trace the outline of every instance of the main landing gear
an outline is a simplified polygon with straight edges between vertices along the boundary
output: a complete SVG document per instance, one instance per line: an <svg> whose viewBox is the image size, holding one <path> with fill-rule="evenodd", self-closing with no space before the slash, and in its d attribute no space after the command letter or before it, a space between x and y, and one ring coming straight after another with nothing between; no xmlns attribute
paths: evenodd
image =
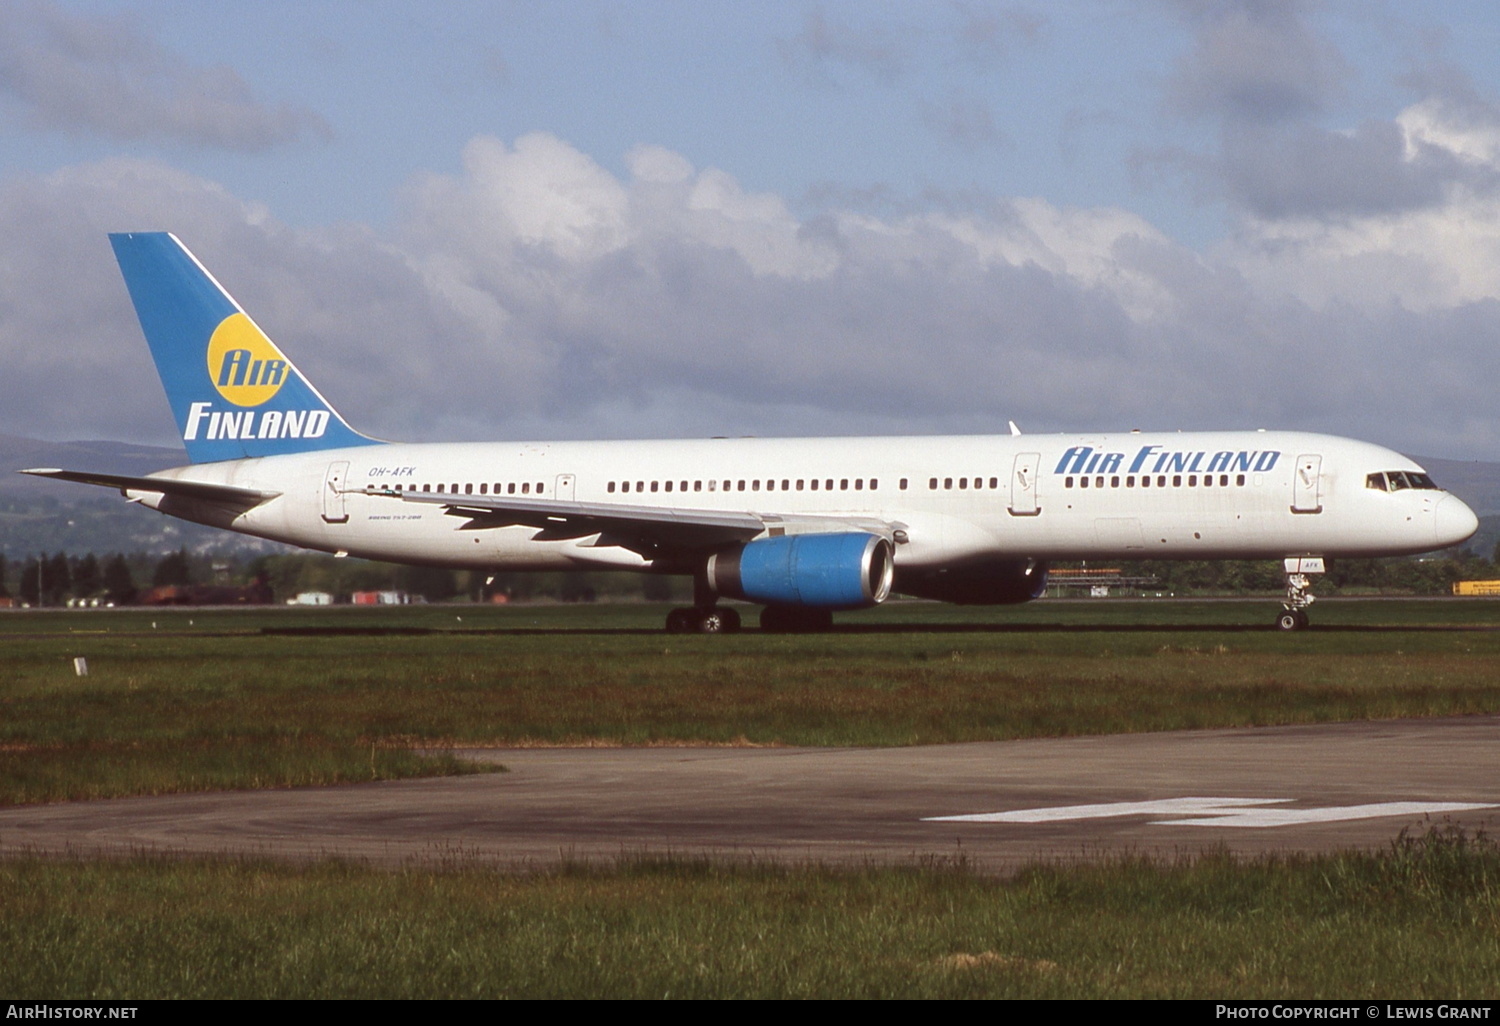
<svg viewBox="0 0 1500 1026"><path fill-rule="evenodd" d="M681 634L691 633L706 634L735 633L741 628L741 619L739 613L732 608L714 606L706 609L694 608L675 608L667 615L666 628L668 633Z"/></svg>
<svg viewBox="0 0 1500 1026"><path fill-rule="evenodd" d="M673 634L717 634L738 632L741 627L741 617L735 609L717 606L718 594L709 586L706 573L701 572L694 577L694 607L672 609L666 619L666 632Z"/></svg>
<svg viewBox="0 0 1500 1026"><path fill-rule="evenodd" d="M1309 576L1325 572L1324 560L1320 557L1290 557L1284 560L1285 577L1287 584L1283 610L1277 617L1276 628L1285 631L1305 630L1309 623L1307 608L1316 600L1311 593L1312 583Z"/></svg>

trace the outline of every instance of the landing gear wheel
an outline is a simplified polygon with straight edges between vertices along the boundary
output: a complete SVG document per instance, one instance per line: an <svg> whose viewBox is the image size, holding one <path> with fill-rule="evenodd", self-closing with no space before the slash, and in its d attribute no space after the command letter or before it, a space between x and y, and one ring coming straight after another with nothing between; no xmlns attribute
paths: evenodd
<svg viewBox="0 0 1500 1026"><path fill-rule="evenodd" d="M740 630L741 622L739 613L732 609L715 607L707 610L683 607L671 610L666 619L666 632L674 634L687 634L694 633L709 634L732 633Z"/></svg>
<svg viewBox="0 0 1500 1026"><path fill-rule="evenodd" d="M1284 610L1278 616L1276 623L1278 629L1284 631L1296 631L1306 629L1310 621L1307 613L1303 610Z"/></svg>

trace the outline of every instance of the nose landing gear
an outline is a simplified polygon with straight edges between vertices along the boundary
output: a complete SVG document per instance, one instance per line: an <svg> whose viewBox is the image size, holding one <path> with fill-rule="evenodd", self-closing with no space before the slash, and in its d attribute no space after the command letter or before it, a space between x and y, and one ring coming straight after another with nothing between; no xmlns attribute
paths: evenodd
<svg viewBox="0 0 1500 1026"><path fill-rule="evenodd" d="M1311 593L1312 583L1309 576L1325 572L1323 557L1290 557L1283 560L1287 585L1283 611L1277 616L1276 627L1284 631L1304 630L1310 622L1306 609L1316 600Z"/></svg>

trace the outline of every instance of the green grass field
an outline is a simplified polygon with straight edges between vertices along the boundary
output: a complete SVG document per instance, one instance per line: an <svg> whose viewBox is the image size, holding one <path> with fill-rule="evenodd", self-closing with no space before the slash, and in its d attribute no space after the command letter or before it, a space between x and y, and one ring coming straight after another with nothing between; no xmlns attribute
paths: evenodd
<svg viewBox="0 0 1500 1026"><path fill-rule="evenodd" d="M4 673L0 680L0 804L224 788L283 786L479 771L455 760L414 755L415 747L601 744L901 745L1096 733L1500 712L1500 601L1334 601L1318 605L1318 629L1289 636L1267 628L1264 602L1045 603L996 613L911 603L848 616L839 630L823 635L666 636L657 627L664 610L653 606L61 612L0 615ZM87 658L90 674L74 676L73 658Z"/></svg>
<svg viewBox="0 0 1500 1026"><path fill-rule="evenodd" d="M444 869L381 871L334 861L298 868L251 861L1 861L0 991L12 997L168 998L725 997L1442 998L1493 999L1500 991L1500 851L1460 835L1434 835L1378 853L1237 862L1219 855L1174 864L1125 859L1084 867L1033 867L1006 881L981 877L954 865L831 870L691 861L634 861L517 875L457 861Z"/></svg>
<svg viewBox="0 0 1500 1026"><path fill-rule="evenodd" d="M713 743L879 745L1178 728L1500 712L1500 601L1319 602L1311 632L1288 635L1270 630L1268 602L1050 602L992 612L907 603L849 616L829 635L665 636L654 606L62 612L0 614L0 804L236 787L284 786L481 770L412 750L441 745ZM465 862L388 871L330 861L296 867L242 860L0 860L0 993L21 997L570 996L1496 997L1500 985L1500 855L1489 840L1437 835L1381 853L1242 862L1218 856L1171 864L1128 859L1080 868L1037 866L1010 880L987 879L958 866L879 867L852 871L695 861L635 862L516 875ZM89 676L74 676L75 656L88 658Z"/></svg>

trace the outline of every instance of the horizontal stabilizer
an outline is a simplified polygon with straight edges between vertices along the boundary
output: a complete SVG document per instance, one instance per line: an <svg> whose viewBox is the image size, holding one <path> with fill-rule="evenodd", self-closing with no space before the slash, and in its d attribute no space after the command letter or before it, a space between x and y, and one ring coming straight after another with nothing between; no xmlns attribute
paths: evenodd
<svg viewBox="0 0 1500 1026"><path fill-rule="evenodd" d="M119 489L123 495L130 491L151 492L211 502L219 502L248 507L258 505L281 494L280 492L258 490L213 483L167 478L126 476L64 470L53 468L33 468L18 471L23 474Z"/></svg>

